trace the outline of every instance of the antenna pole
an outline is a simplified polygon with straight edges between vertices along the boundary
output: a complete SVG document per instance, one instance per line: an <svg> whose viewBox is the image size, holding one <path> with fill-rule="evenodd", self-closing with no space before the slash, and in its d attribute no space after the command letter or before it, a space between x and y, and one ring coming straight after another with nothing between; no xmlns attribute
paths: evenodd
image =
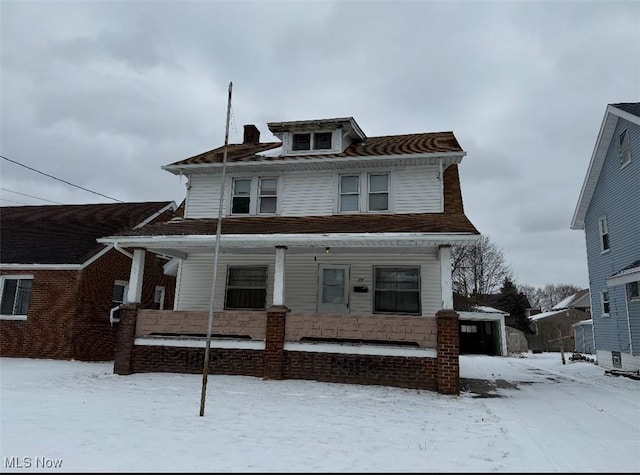
<svg viewBox="0 0 640 475"><path fill-rule="evenodd" d="M225 137L223 156L223 163L221 181L221 185L217 223L212 281L211 294L209 310L208 325L204 359L202 385L200 407L200 417L204 416L209 363L211 339L213 322L215 294L221 231L222 214L224 198L227 154L232 91L232 82L230 82L228 88L228 98Z"/></svg>

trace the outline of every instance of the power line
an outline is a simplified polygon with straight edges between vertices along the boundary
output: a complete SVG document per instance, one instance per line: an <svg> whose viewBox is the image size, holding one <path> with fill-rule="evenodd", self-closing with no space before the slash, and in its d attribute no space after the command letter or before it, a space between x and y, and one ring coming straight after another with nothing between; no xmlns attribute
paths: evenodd
<svg viewBox="0 0 640 475"><path fill-rule="evenodd" d="M24 203L8 199L4 198L0 198L0 201L4 201L16 204L22 205L26 205L28 204Z"/></svg>
<svg viewBox="0 0 640 475"><path fill-rule="evenodd" d="M41 171L18 162L1 155L0 154L0 158L1 158L38 173L53 179L57 180L66 184L83 190L121 203L125 203L124 202L115 198L94 191L72 183Z"/></svg>
<svg viewBox="0 0 640 475"><path fill-rule="evenodd" d="M4 188L0 188L0 190L9 192L24 196L31 198L36 199L55 204L62 205L62 203L46 199L31 195L23 193L8 189Z"/></svg>

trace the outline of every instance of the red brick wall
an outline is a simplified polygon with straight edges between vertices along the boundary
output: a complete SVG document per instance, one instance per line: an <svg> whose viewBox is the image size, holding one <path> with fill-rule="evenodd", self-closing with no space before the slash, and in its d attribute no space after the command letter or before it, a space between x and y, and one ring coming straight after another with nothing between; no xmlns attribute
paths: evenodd
<svg viewBox="0 0 640 475"><path fill-rule="evenodd" d="M109 317L115 279L129 281L131 259L117 251L111 250L81 271L51 270L25 271L1 270L2 274L26 274L34 276L27 321L0 320L0 355L3 356L101 361L112 360L114 356L116 328L111 328ZM147 253L145 261L145 276L143 290L143 306L152 307L155 285L166 285L165 308L173 308L173 299L175 292L175 277L164 276L162 266L166 261L158 258L153 254Z"/></svg>
<svg viewBox="0 0 640 475"><path fill-rule="evenodd" d="M72 346L71 341L74 316L77 304L77 292L80 275L78 271L66 270L58 270L16 271L0 270L1 275L32 275L33 279L27 319L23 321L9 320L0 320L0 356L60 359L72 359Z"/></svg>
<svg viewBox="0 0 640 475"><path fill-rule="evenodd" d="M460 390L459 377L459 336L458 313L452 310L441 310L436 314L437 322L437 339L438 343L437 364L437 372L438 392L445 394L449 394L458 395Z"/></svg>

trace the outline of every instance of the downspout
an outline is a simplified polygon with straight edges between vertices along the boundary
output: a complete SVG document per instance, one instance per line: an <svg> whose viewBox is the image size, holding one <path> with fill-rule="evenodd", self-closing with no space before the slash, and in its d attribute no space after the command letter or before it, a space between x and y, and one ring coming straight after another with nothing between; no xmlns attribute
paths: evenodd
<svg viewBox="0 0 640 475"><path fill-rule="evenodd" d="M133 259L133 255L130 253L126 251L119 246L118 242L114 242L113 245L114 249L120 252L131 259Z"/></svg>
<svg viewBox="0 0 640 475"><path fill-rule="evenodd" d="M123 304L120 304L110 310L110 322L112 329L114 324L115 323L119 323L120 319L119 316L116 316L116 312L118 312ZM113 248L119 252L123 254L133 260L133 255L120 247L117 241L113 243Z"/></svg>

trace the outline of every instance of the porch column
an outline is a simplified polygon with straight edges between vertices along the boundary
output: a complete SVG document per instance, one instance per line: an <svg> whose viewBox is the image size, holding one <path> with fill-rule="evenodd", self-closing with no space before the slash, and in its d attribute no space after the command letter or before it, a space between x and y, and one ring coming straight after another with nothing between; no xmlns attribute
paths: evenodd
<svg viewBox="0 0 640 475"><path fill-rule="evenodd" d="M135 249L133 255L128 290L126 299L126 303L141 303L142 297L143 277L144 273L145 253L145 249Z"/></svg>
<svg viewBox="0 0 640 475"><path fill-rule="evenodd" d="M451 246L439 246L439 253L441 277L442 308L443 309L453 309L453 296L452 283L451 260Z"/></svg>
<svg viewBox="0 0 640 475"><path fill-rule="evenodd" d="M132 361L136 327L137 317L138 305L134 304L125 304L120 309L120 321L117 326L116 340L114 358L114 374L127 375L132 374Z"/></svg>
<svg viewBox="0 0 640 475"><path fill-rule="evenodd" d="M287 246L276 246L275 265L273 297L273 306L284 306L284 284L285 272L286 252Z"/></svg>
<svg viewBox="0 0 640 475"><path fill-rule="evenodd" d="M445 394L455 395L459 395L459 325L458 327L459 315L453 310L441 310L436 313L437 331L437 384L438 392Z"/></svg>

